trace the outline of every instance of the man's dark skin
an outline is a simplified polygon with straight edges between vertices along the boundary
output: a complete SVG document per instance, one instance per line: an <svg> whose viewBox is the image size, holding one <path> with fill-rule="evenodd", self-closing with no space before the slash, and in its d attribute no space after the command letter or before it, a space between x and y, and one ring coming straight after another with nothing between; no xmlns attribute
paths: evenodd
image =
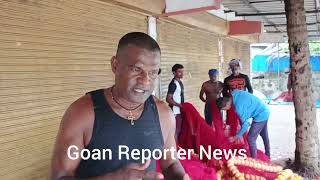
<svg viewBox="0 0 320 180"><path fill-rule="evenodd" d="M230 64L231 71L232 69L232 73L234 76L238 76L240 73L240 66L238 65L232 64L231 66Z"/></svg>
<svg viewBox="0 0 320 180"><path fill-rule="evenodd" d="M112 57L111 62L112 70L115 75L115 84L113 90L113 95L117 100L121 104L128 108L136 107L145 102L147 98L151 95L158 80L158 74L160 66L160 51L150 51L141 47L129 44L124 48L117 52L116 56ZM92 135L94 119L94 111L91 96L88 94L77 100L68 108L63 117L55 144L51 167L50 180L75 180L75 171L80 162L81 158L74 160L70 160L67 155L67 150L70 145L76 145L80 151L86 147L90 141ZM185 172L179 161L172 159L170 155L166 160L162 158L160 164L163 174L154 172L147 173L145 170L149 165L151 161L148 161L144 164L137 164L133 163L116 171L98 177L90 178L90 180L139 180L143 178L161 179L164 175L167 180L189 180L188 176ZM174 138L175 128L175 118L169 107L163 102L154 97L158 109L160 122L164 143L164 149L176 148L176 143ZM115 113L126 119L129 113L112 100L111 92L111 88L107 88L104 92L107 101ZM143 105L132 113L138 119L142 113L144 108ZM119 137L123 132L119 132Z"/></svg>
<svg viewBox="0 0 320 180"><path fill-rule="evenodd" d="M213 100L215 101L215 100L219 98L222 92L223 88L223 83L219 81L217 81L217 76L213 75L208 77L211 79L203 83L201 89L199 97L203 102L209 102ZM205 93L205 97L204 99L204 95Z"/></svg>
<svg viewBox="0 0 320 180"><path fill-rule="evenodd" d="M166 101L167 103L168 101L169 105L173 106L177 106L181 108L181 104L178 103L174 101L173 96L172 94L167 94ZM179 69L175 72L174 73L174 78L177 80L181 80L183 77L184 69Z"/></svg>

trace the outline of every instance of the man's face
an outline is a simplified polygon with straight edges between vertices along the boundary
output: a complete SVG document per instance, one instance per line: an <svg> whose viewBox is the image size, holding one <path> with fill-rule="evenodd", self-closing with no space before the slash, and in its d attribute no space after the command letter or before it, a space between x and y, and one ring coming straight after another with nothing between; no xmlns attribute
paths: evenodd
<svg viewBox="0 0 320 180"><path fill-rule="evenodd" d="M209 74L210 81L216 82L215 81L217 80L217 76L216 75L212 75L210 76Z"/></svg>
<svg viewBox="0 0 320 180"><path fill-rule="evenodd" d="M240 69L239 65L237 64L231 64L230 66L233 74L238 73L239 73Z"/></svg>
<svg viewBox="0 0 320 180"><path fill-rule="evenodd" d="M226 106L221 109L223 110L229 110L231 107L231 101L230 98L226 104Z"/></svg>
<svg viewBox="0 0 320 180"><path fill-rule="evenodd" d="M158 80L158 74L160 66L160 51L154 51L154 52L132 45L128 45L127 47L122 49L117 56L113 58L112 68L115 75L115 82L117 87L120 92L122 97L129 101L133 103L144 103L147 98L151 95L155 87Z"/></svg>
<svg viewBox="0 0 320 180"><path fill-rule="evenodd" d="M185 69L177 69L174 73L175 77L181 79L183 78L184 70Z"/></svg>

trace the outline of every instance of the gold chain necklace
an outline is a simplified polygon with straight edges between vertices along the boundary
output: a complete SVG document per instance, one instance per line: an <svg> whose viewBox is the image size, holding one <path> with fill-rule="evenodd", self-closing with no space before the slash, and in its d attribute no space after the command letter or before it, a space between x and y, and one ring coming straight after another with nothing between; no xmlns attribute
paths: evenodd
<svg viewBox="0 0 320 180"><path fill-rule="evenodd" d="M128 111L129 112L129 116L128 114L127 118L131 123L131 125L134 125L134 119L137 118L133 115L132 111L133 111L139 108L143 103L132 109L129 109L123 106L114 98L113 91L114 85L111 89L111 94L113 101L117 103L120 107Z"/></svg>

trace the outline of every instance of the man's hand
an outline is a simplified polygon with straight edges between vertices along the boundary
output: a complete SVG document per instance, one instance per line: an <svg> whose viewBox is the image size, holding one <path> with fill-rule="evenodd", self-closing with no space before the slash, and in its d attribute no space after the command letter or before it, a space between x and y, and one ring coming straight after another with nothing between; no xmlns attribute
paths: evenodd
<svg viewBox="0 0 320 180"><path fill-rule="evenodd" d="M240 144L242 143L241 140L242 139L236 136L232 136L234 137L230 137L229 140L231 143Z"/></svg>
<svg viewBox="0 0 320 180"><path fill-rule="evenodd" d="M237 136L233 136L229 138L229 141L232 143L236 142L238 140Z"/></svg>
<svg viewBox="0 0 320 180"><path fill-rule="evenodd" d="M183 178L183 180L191 180L191 179L188 174L185 174Z"/></svg>
<svg viewBox="0 0 320 180"><path fill-rule="evenodd" d="M155 172L146 172L146 170L150 164L151 161L147 159L146 163L142 164L134 163L130 164L127 166L113 173L106 175L106 179L123 180L141 180L142 178L147 179L163 179L164 177L165 176L161 173Z"/></svg>

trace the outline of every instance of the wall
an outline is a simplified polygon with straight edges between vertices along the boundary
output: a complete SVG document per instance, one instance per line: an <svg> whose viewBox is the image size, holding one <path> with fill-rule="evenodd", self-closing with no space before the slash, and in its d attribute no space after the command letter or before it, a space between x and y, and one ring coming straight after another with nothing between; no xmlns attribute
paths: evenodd
<svg viewBox="0 0 320 180"><path fill-rule="evenodd" d="M114 55L119 38L127 32L136 31L147 32L147 18L146 11L137 12L138 8L128 9L134 2L124 7L122 0L117 2L108 0L102 1L88 0L49 1L13 0L11 1L0 1L0 120L0 141L1 145L0 158L0 171L1 179L11 180L26 179L47 179L53 144L61 118L66 108L75 100L89 91L110 86L113 82L113 75L110 68L110 57ZM216 25L210 23L208 14L198 14L190 16L194 23L191 25L172 18L167 19L161 18L158 26L159 42L163 50L162 63L163 73L161 77L162 99L166 93L167 86L171 77L171 66L175 63L180 62L186 66L186 72L184 81L186 88L186 100L195 104L201 114L203 110L203 103L199 100L198 96L202 82L208 79L207 72L209 68L219 67L218 40L219 36L215 33L204 30L205 24ZM245 48L231 56L238 58L247 53L240 53L246 49L247 44L240 41L230 41L224 43L226 47L238 45ZM194 22L198 18L200 19L198 23ZM197 29L196 25L203 26ZM225 54L230 52L225 49Z"/></svg>
<svg viewBox="0 0 320 180"><path fill-rule="evenodd" d="M49 163L51 156L54 141L61 118L68 105L88 91L109 86L113 83L113 76L110 69L110 57L114 55L119 38L124 34L131 31L140 31L147 32L147 25L146 16L112 4L84 0L74 1L52 1L48 0L38 1L27 1L15 0L11 1L0 1L0 135L1 150L0 155L0 179L12 180L31 179L29 180L47 179Z"/></svg>
<svg viewBox="0 0 320 180"><path fill-rule="evenodd" d="M164 20L160 20L158 25L159 41L162 52L161 68L163 69L161 76L161 98L165 101L169 83L173 77L171 70L171 68L174 64L179 63L185 66L185 72L183 80L185 88L185 98L187 102L191 102L201 114L203 113L204 103L198 98L202 83L209 79L207 73L210 68L219 68L218 43L218 38L216 34L211 33L192 28L173 22Z"/></svg>
<svg viewBox="0 0 320 180"><path fill-rule="evenodd" d="M224 58L222 69L224 70L222 71L225 77L229 75L227 73L228 67L228 63L229 63L231 59L240 59L242 64L242 68L241 72L250 76L251 69L250 58L250 44L248 43L232 39L226 38L224 38L223 41L223 60Z"/></svg>

